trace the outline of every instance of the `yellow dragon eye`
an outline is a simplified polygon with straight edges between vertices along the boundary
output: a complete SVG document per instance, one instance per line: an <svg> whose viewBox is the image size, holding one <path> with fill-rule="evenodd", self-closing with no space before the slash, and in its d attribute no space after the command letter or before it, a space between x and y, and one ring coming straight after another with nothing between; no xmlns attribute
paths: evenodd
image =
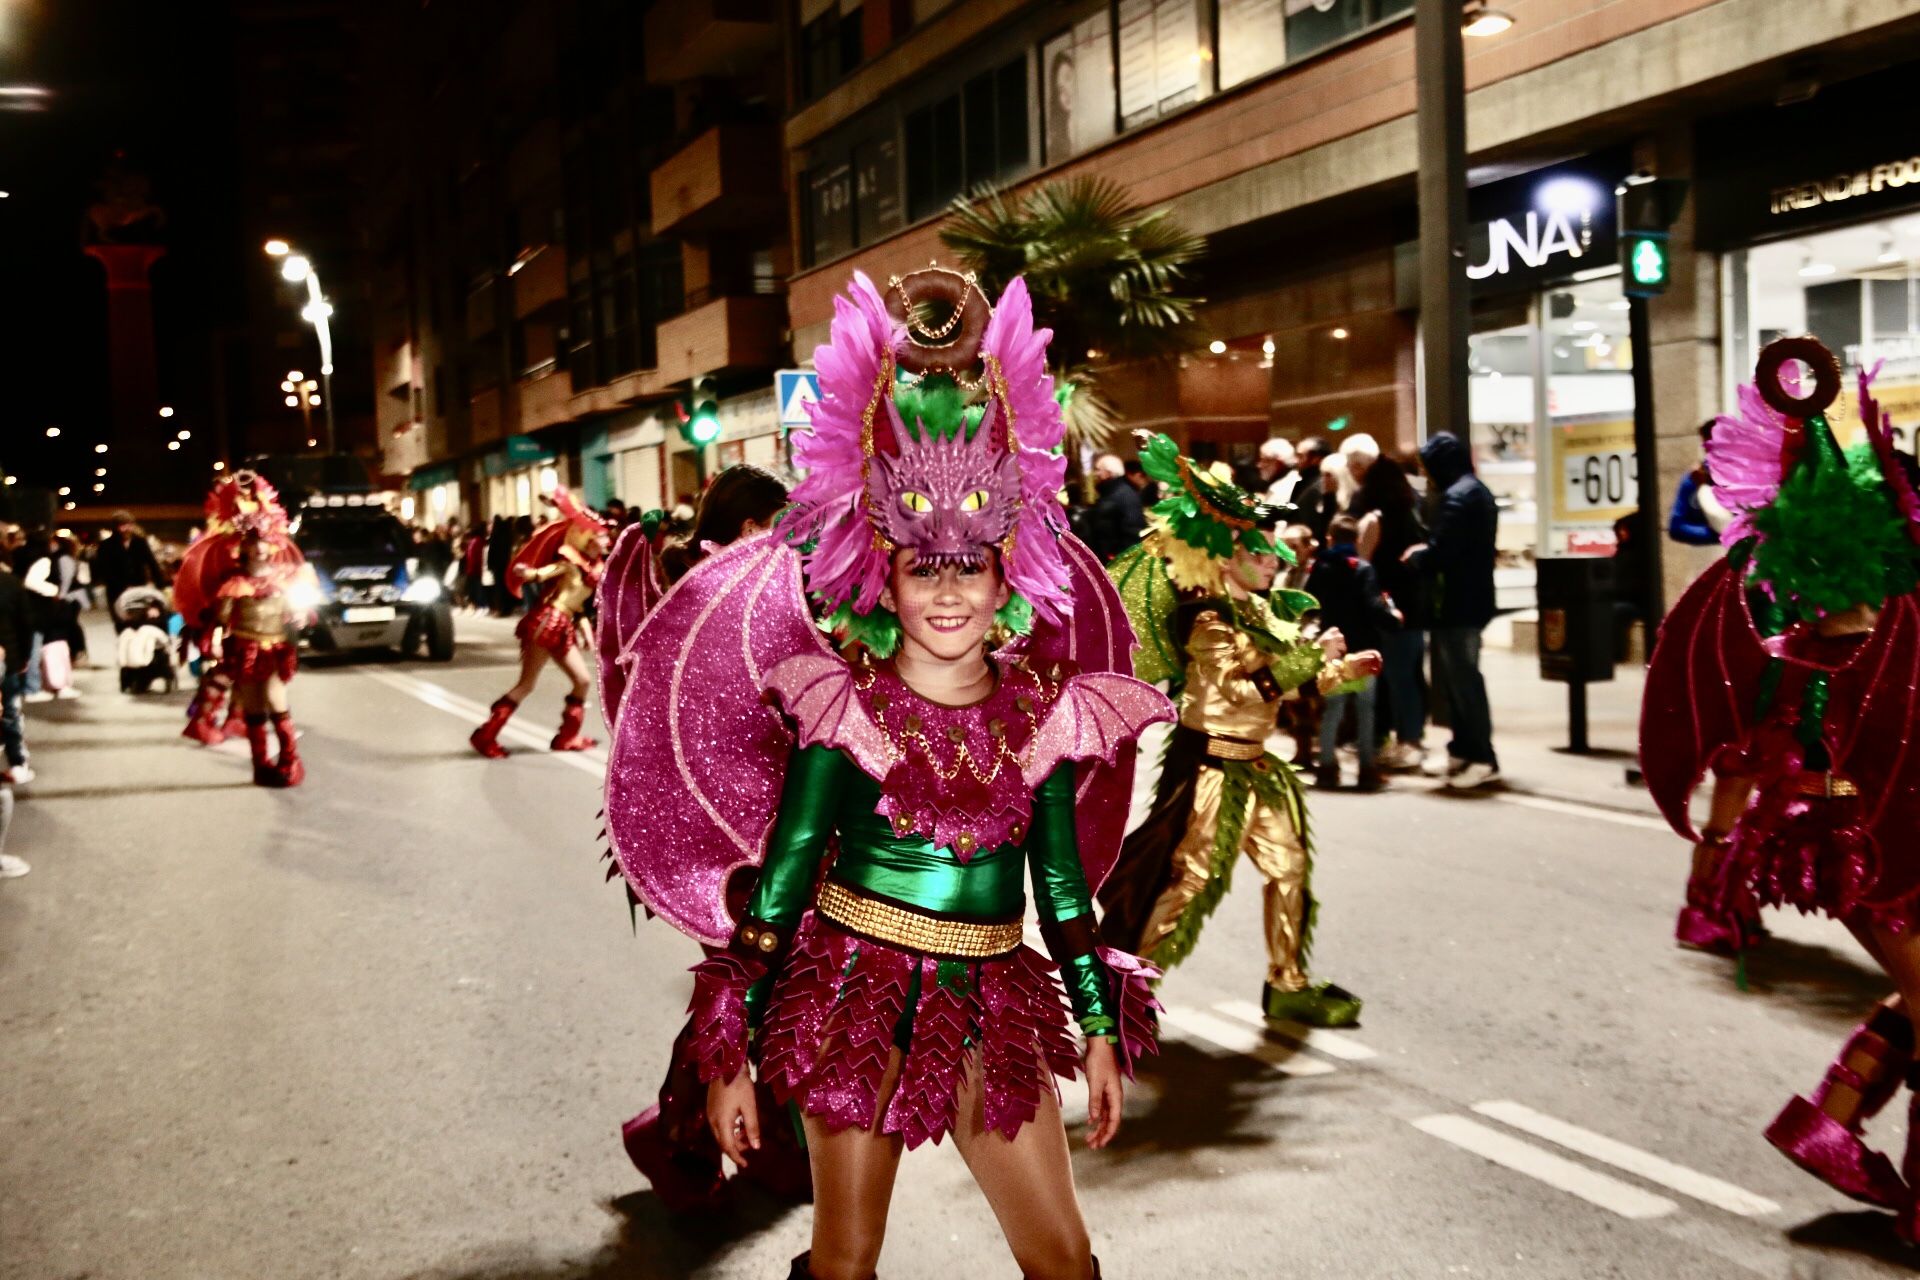
<svg viewBox="0 0 1920 1280"><path fill-rule="evenodd" d="M901 504L907 511L917 513L926 513L932 511L932 504L930 499L927 495L914 491L909 490L902 493L900 499Z"/></svg>
<svg viewBox="0 0 1920 1280"><path fill-rule="evenodd" d="M975 490L967 495L961 503L961 509L966 512L976 512L984 509L988 502L990 496L986 490Z"/></svg>

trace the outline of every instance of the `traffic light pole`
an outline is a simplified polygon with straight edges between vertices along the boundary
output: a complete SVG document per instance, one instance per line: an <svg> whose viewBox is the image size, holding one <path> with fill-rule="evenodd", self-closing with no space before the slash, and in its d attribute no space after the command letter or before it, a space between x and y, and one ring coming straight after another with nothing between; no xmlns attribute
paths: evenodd
<svg viewBox="0 0 1920 1280"><path fill-rule="evenodd" d="M1467 206L1464 58L1459 0L1416 0L1415 13L1418 169L1419 267L1422 439L1445 433L1467 440L1469 416L1467 380L1469 321L1466 269Z"/></svg>
<svg viewBox="0 0 1920 1280"><path fill-rule="evenodd" d="M1662 555L1663 523L1653 399L1648 299L1640 295L1628 296L1634 406L1634 434L1639 511L1640 561L1643 580L1641 602L1644 654L1650 658L1657 629L1664 614Z"/></svg>

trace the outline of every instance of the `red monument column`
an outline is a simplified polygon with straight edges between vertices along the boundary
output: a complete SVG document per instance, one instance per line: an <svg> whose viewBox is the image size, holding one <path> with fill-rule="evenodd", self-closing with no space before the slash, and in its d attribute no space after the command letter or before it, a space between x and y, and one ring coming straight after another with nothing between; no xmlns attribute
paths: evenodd
<svg viewBox="0 0 1920 1280"><path fill-rule="evenodd" d="M158 404L157 361L149 268L166 253L161 245L135 243L96 243L83 246L86 253L104 264L108 294L108 331L114 444L130 445L151 433Z"/></svg>

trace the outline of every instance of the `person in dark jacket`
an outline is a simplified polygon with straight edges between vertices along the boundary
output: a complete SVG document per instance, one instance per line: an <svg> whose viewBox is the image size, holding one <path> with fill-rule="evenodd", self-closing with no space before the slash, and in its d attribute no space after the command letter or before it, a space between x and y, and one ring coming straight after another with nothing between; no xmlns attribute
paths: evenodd
<svg viewBox="0 0 1920 1280"><path fill-rule="evenodd" d="M1304 589L1318 601L1322 628L1339 630L1353 653L1380 649L1385 637L1400 628L1403 620L1382 591L1373 566L1357 553L1358 524L1353 517L1341 514L1330 521L1328 543L1316 555ZM1320 726L1317 782L1324 789L1338 789L1341 780L1336 748L1339 729L1349 703L1355 709L1360 791L1378 791L1384 782L1376 763L1375 711L1378 682L1369 678L1357 690L1327 693Z"/></svg>
<svg viewBox="0 0 1920 1280"><path fill-rule="evenodd" d="M124 630L126 625L119 616L115 606L120 594L135 586L147 586L163 589L168 585L167 578L158 563L149 540L127 511L118 511L113 516L114 532L96 548L94 559L94 578L104 586L107 606L116 631Z"/></svg>
<svg viewBox="0 0 1920 1280"><path fill-rule="evenodd" d="M1402 557L1421 572L1429 589L1430 631L1438 682L1444 690L1453 728L1446 785L1464 790L1498 781L1500 771L1492 740L1491 710L1479 664L1483 630L1495 614L1494 574L1498 513L1493 495L1474 473L1467 443L1444 432L1429 439L1419 453L1438 502L1426 542L1408 549Z"/></svg>
<svg viewBox="0 0 1920 1280"><path fill-rule="evenodd" d="M1426 591L1420 573L1403 559L1407 550L1426 541L1426 530L1418 515L1419 500L1401 463L1391 456L1380 457L1367 468L1351 507L1359 523L1357 547L1360 556L1374 566L1382 589L1404 620L1401 628L1382 637L1384 712L1382 718L1392 727L1397 741L1380 755L1381 767L1388 770L1422 768L1425 759L1424 732L1426 714L1425 665Z"/></svg>
<svg viewBox="0 0 1920 1280"><path fill-rule="evenodd" d="M25 689L25 673L35 625L29 592L8 565L0 564L0 665L5 673L0 675L0 745L4 750L6 769L0 780L8 783L23 784L33 779L25 741L22 707Z"/></svg>
<svg viewBox="0 0 1920 1280"><path fill-rule="evenodd" d="M1145 530L1145 514L1140 493L1126 477L1124 463L1116 454L1103 454L1094 462L1098 496L1084 518L1087 544L1105 563L1137 543Z"/></svg>

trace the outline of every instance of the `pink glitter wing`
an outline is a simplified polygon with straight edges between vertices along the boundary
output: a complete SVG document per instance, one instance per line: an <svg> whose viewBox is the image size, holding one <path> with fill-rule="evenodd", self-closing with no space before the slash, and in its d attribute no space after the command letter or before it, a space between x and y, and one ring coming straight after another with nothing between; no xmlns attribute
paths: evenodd
<svg viewBox="0 0 1920 1280"><path fill-rule="evenodd" d="M768 672L763 687L777 698L796 723L799 746L821 745L847 750L870 777L884 780L898 755L884 731L876 724L857 695L853 670L847 662L833 654L805 653L781 661Z"/></svg>
<svg viewBox="0 0 1920 1280"><path fill-rule="evenodd" d="M1663 622L1645 683L1640 734L1640 761L1650 795L1675 831L1691 841L1695 839L1688 801L1723 750L1743 744L1755 726L1761 683L1770 660L1751 624L1740 576L1722 559L1694 581Z"/></svg>
<svg viewBox="0 0 1920 1280"><path fill-rule="evenodd" d="M1838 772L1855 783L1868 801L1864 820L1883 861L1866 899L1875 907L1904 902L1910 910L1920 892L1920 854L1911 835L1920 823L1920 745L1914 741L1920 726L1920 601L1909 595L1889 600L1864 653L1832 680L1828 734Z"/></svg>
<svg viewBox="0 0 1920 1280"><path fill-rule="evenodd" d="M767 671L781 659L811 651L831 655L802 598L798 555L777 538L762 536L740 541L701 562L666 595L641 624L630 647L626 691L617 714L606 788L606 817L612 848L631 888L650 909L701 942L723 946L733 927L724 901L727 876L743 865L758 865L778 800L792 738L781 716L760 699Z"/></svg>
<svg viewBox="0 0 1920 1280"><path fill-rule="evenodd" d="M625 691L629 650L643 620L663 595L650 541L638 523L622 530L609 556L595 594L596 612L595 640L597 652L601 710L610 731L615 725L619 706Z"/></svg>
<svg viewBox="0 0 1920 1280"><path fill-rule="evenodd" d="M1724 545L1730 548L1754 534L1753 515L1772 502L1783 480L1787 419L1764 401L1755 385L1747 384L1738 388L1739 415L1718 417L1707 447L1708 465L1716 496L1735 517L1721 536Z"/></svg>
<svg viewBox="0 0 1920 1280"><path fill-rule="evenodd" d="M1150 724L1171 722L1176 715L1172 703L1159 690L1132 677L1111 673L1091 673L1072 677L1036 732L1022 773L1027 784L1036 788L1061 761L1099 762L1118 769L1124 756L1129 758L1140 732ZM1076 835L1084 839L1079 850L1090 890L1097 891L1117 856L1120 841L1102 833L1097 842L1085 841L1083 825L1076 823ZM1127 807L1125 797L1115 797L1109 806L1118 812L1123 826Z"/></svg>
<svg viewBox="0 0 1920 1280"><path fill-rule="evenodd" d="M1131 676L1137 638L1115 584L1091 549L1069 532L1058 534L1060 553L1068 573L1073 607L1065 619L1057 622L1036 618L1031 634L1012 646L1041 671L1064 660L1081 673L1111 672ZM1085 759L1076 766L1076 837L1091 883L1096 887L1115 863L1124 838L1135 774L1136 750L1131 741L1122 748L1113 763Z"/></svg>

